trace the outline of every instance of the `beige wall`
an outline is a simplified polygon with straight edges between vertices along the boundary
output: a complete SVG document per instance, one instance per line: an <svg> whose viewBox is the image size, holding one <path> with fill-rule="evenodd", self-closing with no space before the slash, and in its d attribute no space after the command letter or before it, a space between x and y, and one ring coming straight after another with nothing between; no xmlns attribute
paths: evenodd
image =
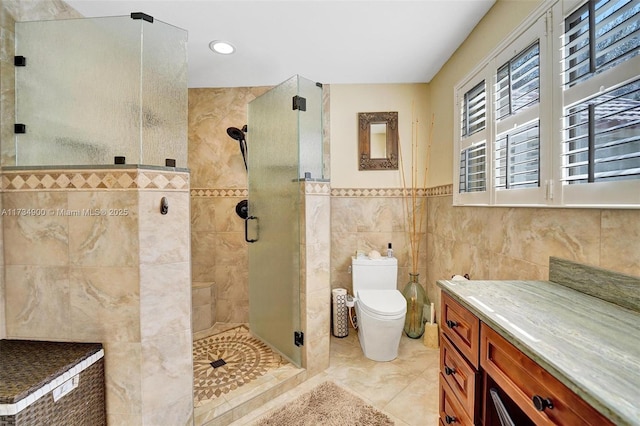
<svg viewBox="0 0 640 426"><path fill-rule="evenodd" d="M548 256L555 256L634 275L640 275L640 210L524 208L479 207L452 207L452 196L428 198L427 272L428 295L439 301L439 293L435 284L437 279L447 278L454 274L470 273L472 279L548 279ZM432 185L451 184L453 177L453 87L510 32L539 5L541 1L511 1L499 0L430 83L432 107L436 116L433 151L429 178Z"/></svg>
<svg viewBox="0 0 640 426"><path fill-rule="evenodd" d="M453 207L451 194L453 177L453 87L512 30L540 5L541 1L509 1L499 0L424 90L426 102L425 110L434 113L434 127L428 185L432 190L428 199L426 243L421 253L421 271L425 272L423 281L433 302L438 302L440 296L435 283L454 274L469 273L474 279L548 279L548 256L556 256L640 276L640 210L467 207ZM350 255L357 249L367 250L384 248L387 241L393 241L401 265L398 286L403 287L407 270L406 233L403 226L405 216L400 199L384 188L401 187L392 172L359 172L354 154L357 148L355 126L349 122L358 110L372 110L371 104L385 111L382 93L398 91L392 98L410 99L403 85L374 85L350 86L332 85L332 143L331 148L332 170L332 287L351 287L351 278L347 271ZM344 191L348 187L369 188L367 192Z"/></svg>
<svg viewBox="0 0 640 426"><path fill-rule="evenodd" d="M330 151L332 188L402 188L401 171L358 171L358 112L369 112L397 111L400 148L404 165L404 174L408 187L411 180L412 138L416 137L419 149L417 156L419 163L417 174L418 187L423 187L425 149L429 131L431 119L429 100L429 86L425 84L364 84L360 85L331 85L330 109L331 113L331 144ZM417 121L416 132L413 125L413 121Z"/></svg>
<svg viewBox="0 0 640 426"><path fill-rule="evenodd" d="M539 5L542 1L520 0L498 0L467 38L431 81L429 85L431 93L431 106L435 119L431 161L429 167L429 186L435 186L453 183L453 129L454 121L453 88L464 77L510 33L532 11Z"/></svg>
<svg viewBox="0 0 640 426"><path fill-rule="evenodd" d="M416 188L424 188L427 147L432 122L429 84L354 84L350 85L331 85L330 109L331 113L331 144L330 148L332 197L331 208L331 288L346 288L352 292L351 276L348 270L352 256L358 249L367 252L375 250L385 254L388 243L392 243L399 265L397 286L401 290L407 282L411 264L407 226L407 205L400 195L403 187L411 188L414 175ZM399 170L387 171L358 171L358 112L397 111L400 152L402 162ZM418 268L424 286L426 268L425 258L422 254L418 260ZM423 254L426 243L426 221L419 236ZM412 176L412 161L416 162L415 172ZM412 147L415 140L417 149L415 157Z"/></svg>

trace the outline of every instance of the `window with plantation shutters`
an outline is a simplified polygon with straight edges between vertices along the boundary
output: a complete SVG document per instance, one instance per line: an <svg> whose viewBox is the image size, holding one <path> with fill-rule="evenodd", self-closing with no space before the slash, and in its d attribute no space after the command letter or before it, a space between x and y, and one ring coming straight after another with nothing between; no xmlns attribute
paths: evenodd
<svg viewBox="0 0 640 426"><path fill-rule="evenodd" d="M496 171L495 178L495 188L499 190L502 189L510 189L530 187L539 187L539 122L536 121L525 126L520 127L499 136L496 141L495 158Z"/></svg>
<svg viewBox="0 0 640 426"><path fill-rule="evenodd" d="M509 116L514 115L525 108L534 105L538 103L540 98L540 53L539 40L535 43L500 67L497 71L495 90L496 94L496 119L501 120Z"/></svg>
<svg viewBox="0 0 640 426"><path fill-rule="evenodd" d="M640 44L640 26L639 22L640 2L633 0L602 0L587 2L580 7L565 20L564 47L564 67L565 86L570 87L588 79L592 76L612 68L638 55Z"/></svg>
<svg viewBox="0 0 640 426"><path fill-rule="evenodd" d="M462 136L464 137L472 135L485 129L486 123L486 103L485 82L483 81L464 94L464 99L462 115Z"/></svg>
<svg viewBox="0 0 640 426"><path fill-rule="evenodd" d="M566 109L565 125L563 181L567 184L578 184L640 178L640 79L595 97Z"/></svg>
<svg viewBox="0 0 640 426"><path fill-rule="evenodd" d="M456 113L454 148L454 205L640 208L640 0L543 0L536 10L528 17L455 87Z"/></svg>
<svg viewBox="0 0 640 426"><path fill-rule="evenodd" d="M461 152L460 166L459 193L486 191L486 144L483 142L479 144L465 149Z"/></svg>
<svg viewBox="0 0 640 426"><path fill-rule="evenodd" d="M539 161L540 153L539 111L540 93L540 43L538 39L533 44L511 58L497 69L495 90L495 101L496 137L494 149L495 179L495 189L499 190L538 187L540 179Z"/></svg>
<svg viewBox="0 0 640 426"><path fill-rule="evenodd" d="M487 98L487 87L486 80L481 78L481 74L472 79L461 88L457 99L459 139L457 162L459 172L455 186L457 187L456 196L463 196L468 202L485 203L488 176L487 171L488 164L487 159L487 126L489 114Z"/></svg>
<svg viewBox="0 0 640 426"><path fill-rule="evenodd" d="M639 60L640 46L640 2L628 0L603 0L587 2L566 18L563 51L565 104L563 117L562 184L570 186L628 180L640 180L640 75ZM567 194L572 196L572 189L567 189Z"/></svg>

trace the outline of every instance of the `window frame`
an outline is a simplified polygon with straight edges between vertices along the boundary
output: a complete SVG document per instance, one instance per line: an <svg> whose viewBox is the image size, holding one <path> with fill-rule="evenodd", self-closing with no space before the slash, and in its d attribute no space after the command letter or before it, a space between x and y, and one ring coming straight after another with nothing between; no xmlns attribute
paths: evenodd
<svg viewBox="0 0 640 426"><path fill-rule="evenodd" d="M494 146L498 136L515 127L523 127L527 124L537 119L539 123L538 127L539 135L539 162L538 187L525 188L495 189L495 181L492 182L493 197L492 204L517 206L538 205L545 204L547 197L545 184L550 178L551 171L544 160L549 157L548 148L542 141L551 135L545 112L550 110L552 100L548 82L548 74L544 72L549 62L551 54L547 26L548 16L544 15L529 24L526 28L518 32L518 36L496 54L493 60L495 72L492 78L495 80L498 71L504 63L512 59L527 49L538 40L539 46L540 74L539 101L536 105L527 108L498 122L493 119L494 135L492 146ZM495 149L491 152L495 153Z"/></svg>
<svg viewBox="0 0 640 426"><path fill-rule="evenodd" d="M563 182L564 114L568 107L585 101L585 93L595 96L640 78L636 70L640 68L640 54L568 88L564 86L564 66L563 54L565 19L585 4L585 0L546 0L510 34L454 88L454 142L453 205L468 205L538 207L613 208L640 208L640 179L634 179L569 185ZM537 114L539 122L539 187L496 189L496 139L508 129L535 119ZM535 109L525 108L526 113L511 115L496 123L495 86L498 69L530 46L539 38L540 82L540 100ZM459 193L460 152L483 138L486 142L486 191L479 193ZM485 79L486 101L486 124L483 136L465 137L461 135L460 102L464 100L464 94L482 79Z"/></svg>
<svg viewBox="0 0 640 426"><path fill-rule="evenodd" d="M559 134L560 143L554 144L556 151L553 157L557 159L555 166L556 186L558 187L556 205L564 207L583 207L640 208L640 179L635 179L605 182L591 182L586 184L570 185L562 183L563 176L562 159L564 138L562 124L563 119L558 119L560 125ZM562 91L562 100L556 107L562 117L565 110L587 99L623 86L640 78L636 70L640 69L640 54L616 66L594 74L586 80ZM585 2L578 0L564 0L562 12L556 19L554 24L562 38L564 35L565 19L582 7ZM564 87L564 63L559 50L557 63L561 64L560 79L560 87Z"/></svg>
<svg viewBox="0 0 640 426"><path fill-rule="evenodd" d="M489 113L490 108L485 110L485 128L468 135L462 135L462 111L466 94L484 81L485 99L485 106L492 102L488 87L485 67L461 84L455 94L454 103L454 130L457 143L454 152L454 187L453 193L454 205L457 202L467 205L486 205L489 201L489 191L460 192L460 185L459 176L461 168L460 157L463 151L475 146L485 143L485 188L489 188L489 183L492 179L490 163L487 158L488 147L487 142L488 141L489 121L491 117Z"/></svg>

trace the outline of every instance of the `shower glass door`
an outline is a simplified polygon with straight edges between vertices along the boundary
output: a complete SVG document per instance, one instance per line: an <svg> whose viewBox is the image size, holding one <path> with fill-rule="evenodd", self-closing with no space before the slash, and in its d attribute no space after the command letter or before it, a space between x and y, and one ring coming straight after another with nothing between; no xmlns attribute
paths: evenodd
<svg viewBox="0 0 640 426"><path fill-rule="evenodd" d="M302 348L294 343L294 333L301 330L300 294L301 274L301 181L305 176L305 171L322 174L321 99L321 89L313 83L298 76L294 76L253 101L249 104L247 142L248 146L249 206L250 218L247 222L247 238L256 242L249 243L249 315L251 332L299 367L301 364ZM294 99L297 95L306 99L306 111L294 108ZM317 152L309 155L308 150Z"/></svg>

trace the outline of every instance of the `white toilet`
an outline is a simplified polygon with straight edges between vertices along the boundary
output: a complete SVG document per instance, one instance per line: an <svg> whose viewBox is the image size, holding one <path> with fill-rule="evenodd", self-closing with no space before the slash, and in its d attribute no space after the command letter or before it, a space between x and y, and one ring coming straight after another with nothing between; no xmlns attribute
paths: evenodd
<svg viewBox="0 0 640 426"><path fill-rule="evenodd" d="M374 259L367 257L352 257L352 280L358 326L358 336L365 356L375 361L391 361L397 357L399 343L403 330L406 312L406 301L401 292L397 290L397 259L386 257Z"/></svg>

